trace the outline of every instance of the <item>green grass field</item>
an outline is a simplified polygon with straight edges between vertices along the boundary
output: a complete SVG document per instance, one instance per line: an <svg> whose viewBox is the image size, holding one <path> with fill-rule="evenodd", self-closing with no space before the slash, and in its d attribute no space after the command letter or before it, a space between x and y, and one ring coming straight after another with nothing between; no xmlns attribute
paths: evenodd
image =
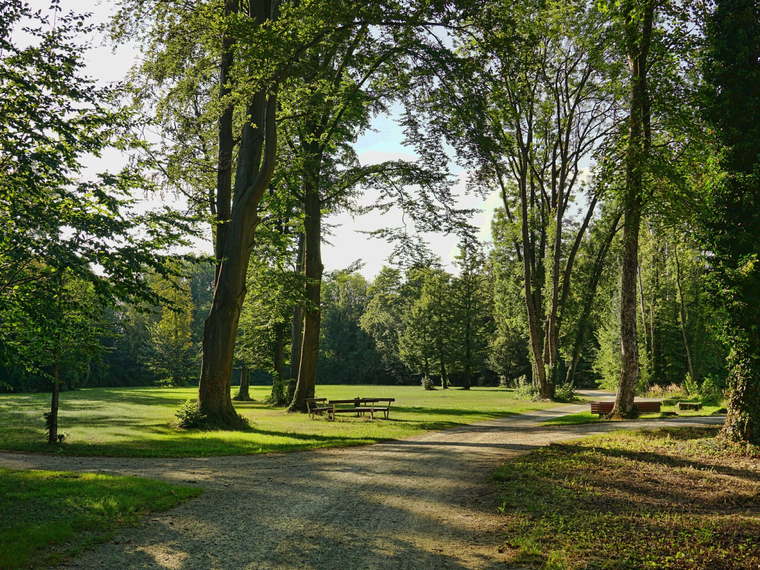
<svg viewBox="0 0 760 570"><path fill-rule="evenodd" d="M87 473L77 474L68 472L18 471L0 468L0 569L32 567L37 563L44 565L58 563L83 549L108 539L116 528L138 523L147 513L166 510L200 493L199 489L178 486L147 479Z"/></svg>
<svg viewBox="0 0 760 570"><path fill-rule="evenodd" d="M292 451L322 447L335 447L366 444L388 440L546 407L557 407L557 403L538 403L515 400L512 391L496 388L477 388L467 391L457 389L426 391L416 386L318 386L318 396L333 399L360 397L395 397L389 420L348 417L339 417L335 422L322 419L310 420L306 414L294 414L261 403L271 391L268 387L251 387L252 402L234 402L236 409L251 422L248 431L184 431L173 428L174 414L182 402L198 396L195 388L109 388L85 389L61 394L59 429L68 436L62 446L46 444L42 415L49 407L49 394L0 394L0 449L37 452L52 452L76 455L165 457L236 455Z"/></svg>

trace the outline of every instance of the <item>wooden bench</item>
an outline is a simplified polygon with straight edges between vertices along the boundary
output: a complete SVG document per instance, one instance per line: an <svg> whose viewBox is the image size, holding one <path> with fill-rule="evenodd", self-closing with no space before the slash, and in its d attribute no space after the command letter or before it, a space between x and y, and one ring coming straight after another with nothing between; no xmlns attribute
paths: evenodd
<svg viewBox="0 0 760 570"><path fill-rule="evenodd" d="M327 401L327 398L308 398L304 400L310 417L313 420L317 413L327 412L329 419L334 420L335 414L342 413L356 413L358 417L369 412L371 419L374 419L374 413L379 412L383 413L385 419L389 419L390 406L392 402L395 402L395 398L356 398L348 400L333 400ZM377 405L385 402L386 405Z"/></svg>
<svg viewBox="0 0 760 570"><path fill-rule="evenodd" d="M661 409L661 403L658 401L642 401L638 402L634 402L634 407L637 408L640 414L647 413L659 413ZM612 410L614 406L614 402L592 402L590 405L592 414L605 415L609 414Z"/></svg>
<svg viewBox="0 0 760 570"><path fill-rule="evenodd" d="M360 398L354 402L357 402L357 409L363 406L371 408L370 414L373 419L374 417L374 412L383 412L385 420L389 418L389 414L391 403L395 402L395 398ZM384 402L386 404L382 406L376 405Z"/></svg>
<svg viewBox="0 0 760 570"><path fill-rule="evenodd" d="M307 398L303 400L306 404L308 413L310 418L313 419L317 413L327 412L330 416L334 407L324 405L328 398Z"/></svg>
<svg viewBox="0 0 760 570"><path fill-rule="evenodd" d="M370 414L371 419L374 419L374 413L376 410L374 402L370 402L366 399L358 398L347 400L331 400L327 403L334 406L332 413L334 419L334 414L341 413L356 413L357 417L367 413ZM379 406L376 411L380 411Z"/></svg>

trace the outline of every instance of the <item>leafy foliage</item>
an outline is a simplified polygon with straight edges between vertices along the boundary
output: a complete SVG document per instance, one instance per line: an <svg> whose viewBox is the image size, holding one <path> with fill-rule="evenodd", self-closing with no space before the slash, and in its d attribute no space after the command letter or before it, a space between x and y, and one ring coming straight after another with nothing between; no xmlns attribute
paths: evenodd
<svg viewBox="0 0 760 570"><path fill-rule="evenodd" d="M716 2L708 21L704 66L707 85L707 113L722 151L722 161L709 186L709 201L703 213L703 242L712 255L709 260L720 286L721 294L729 313L732 327L729 336L731 351L729 358L730 374L729 413L724 433L730 438L757 444L760 440L760 303L760 250L757 237L760 233L760 212L757 205L760 200L760 65L757 55L760 51L760 12L756 2L741 0L721 0Z"/></svg>

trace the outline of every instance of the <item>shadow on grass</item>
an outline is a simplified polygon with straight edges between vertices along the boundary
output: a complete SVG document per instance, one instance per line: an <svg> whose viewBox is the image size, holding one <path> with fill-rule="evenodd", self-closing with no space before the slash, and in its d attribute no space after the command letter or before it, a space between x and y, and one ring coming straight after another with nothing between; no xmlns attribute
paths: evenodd
<svg viewBox="0 0 760 570"><path fill-rule="evenodd" d="M445 408L439 407L401 406L392 406L391 411L391 415L395 412L399 413L421 413L445 416L455 416L459 417L472 416L477 416L480 421L501 418L516 415L520 412L506 411L491 412L474 409Z"/></svg>
<svg viewBox="0 0 760 570"><path fill-rule="evenodd" d="M637 462L677 469L690 469L698 471L709 471L732 477L745 478L757 478L758 474L756 471L731 467L717 463L709 463L692 459L684 459L661 453L654 452L625 450L617 448L609 449L600 447L593 449L598 453L607 457L616 458L621 458ZM593 448L586 448L589 452Z"/></svg>
<svg viewBox="0 0 760 570"><path fill-rule="evenodd" d="M148 457L193 457L243 455L283 452L329 447L344 447L369 444L388 439L386 438L333 436L264 430L252 426L241 432L241 439L230 439L225 431L179 430L152 428L141 426L140 431L143 435L147 431L161 435L162 439L148 439L125 435L121 440L102 443L74 441L52 446L44 442L44 430L40 428L28 432L23 439L16 436L12 442L7 442L1 447L7 451L18 451L79 456ZM266 438L279 438L284 441L266 441ZM255 439L258 435L265 440Z"/></svg>

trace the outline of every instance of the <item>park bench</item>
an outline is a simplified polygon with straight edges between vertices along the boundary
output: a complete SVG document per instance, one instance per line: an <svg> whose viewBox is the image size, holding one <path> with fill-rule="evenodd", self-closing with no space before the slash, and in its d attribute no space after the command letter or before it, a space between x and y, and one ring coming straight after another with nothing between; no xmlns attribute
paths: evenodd
<svg viewBox="0 0 760 570"><path fill-rule="evenodd" d="M385 420L389 418L389 414L391 403L395 402L395 398L359 398L357 407L363 406L371 408L370 413L372 418L374 418L374 412L383 412ZM377 405L383 403L384 401L385 405Z"/></svg>
<svg viewBox="0 0 760 570"><path fill-rule="evenodd" d="M342 413L356 413L358 417L368 413L373 420L376 412L383 413L385 419L388 419L391 403L395 402L395 398L356 398L348 400L331 400L329 401L325 398L311 398L305 400L310 418L314 418L317 413L327 412L329 418L334 420L335 414Z"/></svg>
<svg viewBox="0 0 760 570"><path fill-rule="evenodd" d="M641 401L639 402L634 402L634 405L640 414L647 413L659 413L661 409L661 403L658 401ZM592 414L605 415L609 414L612 410L614 406L614 402L592 402L590 405Z"/></svg>
<svg viewBox="0 0 760 570"><path fill-rule="evenodd" d="M324 404L327 400L327 398L307 398L303 400L306 404L308 413L310 418L313 419L317 413L328 412L328 415L331 414L334 407L332 406L328 406Z"/></svg>
<svg viewBox="0 0 760 570"><path fill-rule="evenodd" d="M355 398L348 400L331 400L327 403L334 405L333 411L333 415L339 413L356 413L357 417L369 413L371 418L374 419L374 412L383 412L385 420L389 418L390 404L396 400L393 398ZM386 405L379 405L385 401Z"/></svg>

